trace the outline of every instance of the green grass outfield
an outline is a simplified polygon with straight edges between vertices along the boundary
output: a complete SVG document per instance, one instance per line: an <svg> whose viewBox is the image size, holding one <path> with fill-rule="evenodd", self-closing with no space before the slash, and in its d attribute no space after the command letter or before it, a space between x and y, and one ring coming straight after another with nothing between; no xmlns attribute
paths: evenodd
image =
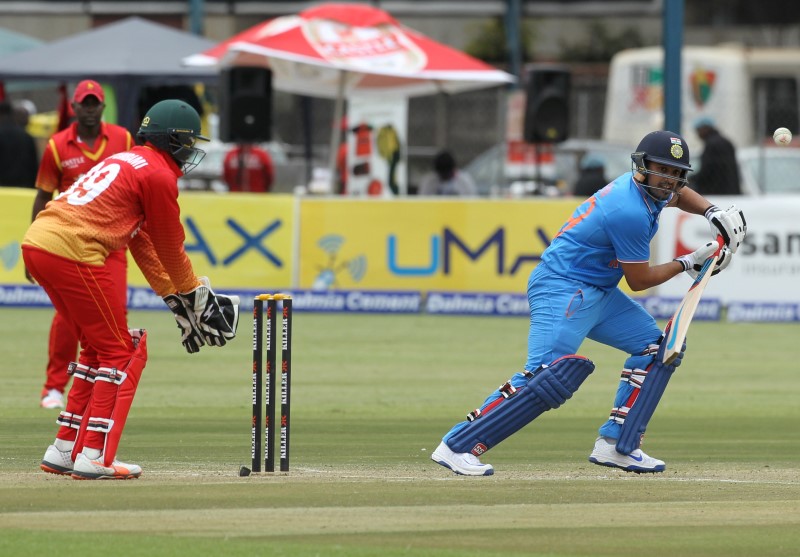
<svg viewBox="0 0 800 557"><path fill-rule="evenodd" d="M587 462L598 427L609 412L624 355L588 341L580 352L596 362L597 370L567 405L545 415L483 457L497 469L491 478L461 478L431 462L428 456L450 426L480 404L486 394L521 368L525 356L527 320L512 318L295 314L291 473L239 478L238 467L250 463L251 337L249 314L242 317L238 338L227 346L186 355L169 312L132 312L130 323L149 329L149 358L118 456L144 467L141 479L124 482L80 482L39 472L38 463L56 431L55 412L38 408L51 311L0 309L2 368L0 394L0 556L69 555L159 556L164 555L479 556L800 556L800 373L797 325L694 323L688 352L649 428L644 450L668 463L665 474L637 476Z"/></svg>

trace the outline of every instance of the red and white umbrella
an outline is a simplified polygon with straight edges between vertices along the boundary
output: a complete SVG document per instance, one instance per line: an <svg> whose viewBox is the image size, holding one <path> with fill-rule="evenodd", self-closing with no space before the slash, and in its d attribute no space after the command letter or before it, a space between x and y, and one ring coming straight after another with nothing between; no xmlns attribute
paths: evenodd
<svg viewBox="0 0 800 557"><path fill-rule="evenodd" d="M364 4L325 4L302 11L297 15L284 16L259 24L240 33L204 52L184 59L185 65L264 66L272 69L275 89L304 95L333 98L340 98L350 92L419 96L442 92L455 93L511 83L515 80L513 76L455 49L437 42L400 24L385 11Z"/></svg>
<svg viewBox="0 0 800 557"><path fill-rule="evenodd" d="M330 3L307 9L296 15L278 17L250 28L203 52L184 59L183 64L193 66L261 66L271 68L274 89L297 94L335 99L329 170L332 177L339 144L338 124L341 120L344 100L349 94L409 97L442 93L455 93L513 83L514 77L462 52L440 43L401 25L385 11L363 4Z"/></svg>

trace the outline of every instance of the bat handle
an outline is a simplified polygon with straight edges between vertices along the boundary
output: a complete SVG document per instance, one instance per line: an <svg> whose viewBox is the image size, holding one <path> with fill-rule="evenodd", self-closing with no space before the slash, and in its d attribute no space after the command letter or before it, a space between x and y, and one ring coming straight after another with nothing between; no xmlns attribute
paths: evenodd
<svg viewBox="0 0 800 557"><path fill-rule="evenodd" d="M725 246L724 237L723 239L722 235L717 235L717 236L716 240L718 244L718 248L714 254L715 256L719 256L723 247Z"/></svg>

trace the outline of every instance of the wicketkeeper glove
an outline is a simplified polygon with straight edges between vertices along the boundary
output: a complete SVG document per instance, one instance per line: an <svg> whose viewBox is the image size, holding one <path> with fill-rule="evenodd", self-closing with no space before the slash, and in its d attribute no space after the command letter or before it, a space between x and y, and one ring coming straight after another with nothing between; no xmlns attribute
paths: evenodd
<svg viewBox="0 0 800 557"><path fill-rule="evenodd" d="M705 216L709 222L712 234L714 238L721 234L725 244L733 254L736 252L743 241L746 234L747 226L742 211L738 209L735 205L724 211L720 210L718 206L712 205L705 211Z"/></svg>
<svg viewBox="0 0 800 557"><path fill-rule="evenodd" d="M239 298L235 296L216 295L210 287L210 283L206 277L201 277L201 285L189 292L178 294L188 311L189 318L195 331L201 335L206 344L213 346L224 346L227 341L235 337L238 324L238 314Z"/></svg>
<svg viewBox="0 0 800 557"><path fill-rule="evenodd" d="M696 279L706 260L714 254L720 245L716 241L712 241L693 252L673 259L683 265L683 270L689 274L694 279ZM712 277L728 267L732 259L732 251L726 246L720 251L720 255L711 273Z"/></svg>
<svg viewBox="0 0 800 557"><path fill-rule="evenodd" d="M179 329L180 329L182 337L182 343L188 353L194 353L199 352L201 346L205 344L203 338L193 325L193 319L189 316L189 311L182 298L175 294L171 294L162 298L173 313Z"/></svg>
<svg viewBox="0 0 800 557"><path fill-rule="evenodd" d="M226 338L230 339L234 338L237 330L239 317L239 297L220 294L216 294L217 300L222 312L222 316L232 332L232 335Z"/></svg>

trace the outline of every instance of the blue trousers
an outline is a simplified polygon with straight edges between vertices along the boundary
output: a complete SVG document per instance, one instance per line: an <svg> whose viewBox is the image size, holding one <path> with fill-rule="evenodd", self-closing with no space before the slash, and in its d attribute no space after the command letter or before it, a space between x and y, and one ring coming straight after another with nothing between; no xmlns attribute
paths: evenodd
<svg viewBox="0 0 800 557"><path fill-rule="evenodd" d="M533 371L543 364L548 364L560 357L577 353L584 339L588 338L618 349L630 355L639 355L651 344L656 343L661 333L654 318L647 313L645 309L618 288L604 289L554 274L545 264L539 264L532 272L529 278L527 292L530 310L530 321L527 359L523 369ZM620 424L608 419L599 429L601 435L615 439L619 437ZM614 407L620 406L629 396L634 388L626 382L621 381L616 392ZM511 384L516 388L527 384L527 378L520 372L511 377ZM466 426L470 422L464 421L455 425L443 438L446 444L448 438ZM502 395L496 390L483 402L482 409Z"/></svg>

